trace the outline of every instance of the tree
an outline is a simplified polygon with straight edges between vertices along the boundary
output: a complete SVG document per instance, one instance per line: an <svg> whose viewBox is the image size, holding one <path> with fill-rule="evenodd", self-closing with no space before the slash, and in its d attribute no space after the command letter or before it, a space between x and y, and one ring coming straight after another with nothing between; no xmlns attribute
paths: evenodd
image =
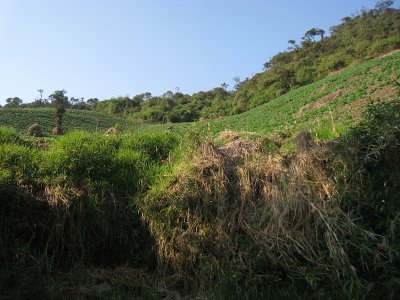
<svg viewBox="0 0 400 300"><path fill-rule="evenodd" d="M234 83L235 81L234 90L238 90L240 87L242 83L239 76L235 76L233 79Z"/></svg>
<svg viewBox="0 0 400 300"><path fill-rule="evenodd" d="M86 101L87 104L92 110L96 108L96 107L99 102L100 101L96 98L91 98Z"/></svg>
<svg viewBox="0 0 400 300"><path fill-rule="evenodd" d="M291 45L288 47L289 52L290 51L298 48L298 45L297 45L295 40L292 39L287 42Z"/></svg>
<svg viewBox="0 0 400 300"><path fill-rule="evenodd" d="M316 30L316 34L319 35L321 40L325 38L324 37L325 31L322 29L317 28Z"/></svg>
<svg viewBox="0 0 400 300"><path fill-rule="evenodd" d="M37 90L40 94L40 99L38 100L42 100L43 98L43 94L44 90L43 89L39 89Z"/></svg>
<svg viewBox="0 0 400 300"><path fill-rule="evenodd" d="M309 41L313 41L314 43L316 35L317 36L320 36L321 40L324 38L325 31L323 29L317 28L312 28L306 32L303 38L306 42Z"/></svg>
<svg viewBox="0 0 400 300"><path fill-rule="evenodd" d="M6 102L7 104L3 107L17 108L21 106L23 102L23 100L18 97L13 97L11 98L12 97L8 98L7 97Z"/></svg>
<svg viewBox="0 0 400 300"><path fill-rule="evenodd" d="M172 91L169 91L165 92L162 96L162 98L165 98L172 99L174 95Z"/></svg>
<svg viewBox="0 0 400 300"><path fill-rule="evenodd" d="M380 13L388 9L393 5L393 1L389 0L379 0L375 6L375 11L379 13Z"/></svg>
<svg viewBox="0 0 400 300"><path fill-rule="evenodd" d="M65 108L68 104L68 97L64 95L67 93L65 90L57 90L53 93L49 97L52 102L52 104L55 108L56 122L56 126L53 130L54 135L55 134L62 134L62 122L63 114L64 114L66 110Z"/></svg>
<svg viewBox="0 0 400 300"><path fill-rule="evenodd" d="M230 84L228 84L225 82L224 81L221 85L222 88L226 91L229 85Z"/></svg>

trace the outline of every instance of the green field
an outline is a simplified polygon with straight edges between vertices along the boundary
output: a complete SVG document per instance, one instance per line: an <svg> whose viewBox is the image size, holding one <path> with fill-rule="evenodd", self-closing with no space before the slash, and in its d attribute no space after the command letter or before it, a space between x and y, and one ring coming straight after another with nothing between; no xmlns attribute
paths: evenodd
<svg viewBox="0 0 400 300"><path fill-rule="evenodd" d="M76 130L91 132L103 133L109 128L118 124L122 130L131 132L144 131L156 129L161 126L137 123L120 117L100 113L92 111L78 110L67 110L63 120L63 128L65 132L78 131ZM21 133L26 133L29 126L37 122L42 128L45 135L50 135L55 123L54 109L47 108L43 109L37 108L0 108L0 125L14 128Z"/></svg>

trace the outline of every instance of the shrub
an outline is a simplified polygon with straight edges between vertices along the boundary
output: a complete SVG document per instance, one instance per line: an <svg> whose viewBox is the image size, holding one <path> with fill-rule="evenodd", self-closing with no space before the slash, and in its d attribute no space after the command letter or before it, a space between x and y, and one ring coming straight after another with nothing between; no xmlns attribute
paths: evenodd
<svg viewBox="0 0 400 300"><path fill-rule="evenodd" d="M13 178L13 184L17 186L30 184L38 179L38 174L39 166L41 162L41 153L37 150L33 149L17 144L3 144L0 148L0 169L3 169L4 174L12 174L11 178Z"/></svg>

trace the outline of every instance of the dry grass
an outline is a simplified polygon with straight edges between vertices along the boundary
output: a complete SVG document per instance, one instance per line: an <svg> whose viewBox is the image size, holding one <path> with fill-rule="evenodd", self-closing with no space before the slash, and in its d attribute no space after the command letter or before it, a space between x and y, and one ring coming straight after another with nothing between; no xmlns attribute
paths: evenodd
<svg viewBox="0 0 400 300"><path fill-rule="evenodd" d="M265 153L260 143L250 141L231 132L228 140L233 140L220 147L215 146L209 141L203 144L195 155L178 167L174 180L170 181L161 194L151 195L146 199L146 205L157 207L157 212L144 212L144 218L149 223L157 245L160 270L165 274L170 271L181 276L177 281L189 282L197 288L206 288L218 271L227 269L239 276L257 273L255 262L259 257L266 263L262 268L283 270L290 276L308 277L310 270L319 276L335 282L357 277L356 271L350 262L346 249L348 241L343 238L343 227L351 228L354 224L339 207L334 180L325 167L330 151L330 145L313 143L308 132L297 137L298 153L290 157ZM365 238L374 239L373 235Z"/></svg>

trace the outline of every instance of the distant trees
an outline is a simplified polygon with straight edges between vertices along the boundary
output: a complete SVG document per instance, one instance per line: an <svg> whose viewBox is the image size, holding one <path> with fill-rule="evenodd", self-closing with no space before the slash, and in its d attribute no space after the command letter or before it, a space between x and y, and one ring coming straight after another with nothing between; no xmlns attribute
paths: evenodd
<svg viewBox="0 0 400 300"><path fill-rule="evenodd" d="M86 101L87 105L91 108L90 109L94 110L99 102L99 99L95 98L90 98Z"/></svg>
<svg viewBox="0 0 400 300"><path fill-rule="evenodd" d="M22 106L23 102L23 100L18 97L11 97L6 99L6 105L5 103L4 107L13 108L18 108Z"/></svg>
<svg viewBox="0 0 400 300"><path fill-rule="evenodd" d="M288 41L288 42L290 46L288 48L289 51L291 51L298 48L299 46L297 45L295 40L292 39Z"/></svg>

